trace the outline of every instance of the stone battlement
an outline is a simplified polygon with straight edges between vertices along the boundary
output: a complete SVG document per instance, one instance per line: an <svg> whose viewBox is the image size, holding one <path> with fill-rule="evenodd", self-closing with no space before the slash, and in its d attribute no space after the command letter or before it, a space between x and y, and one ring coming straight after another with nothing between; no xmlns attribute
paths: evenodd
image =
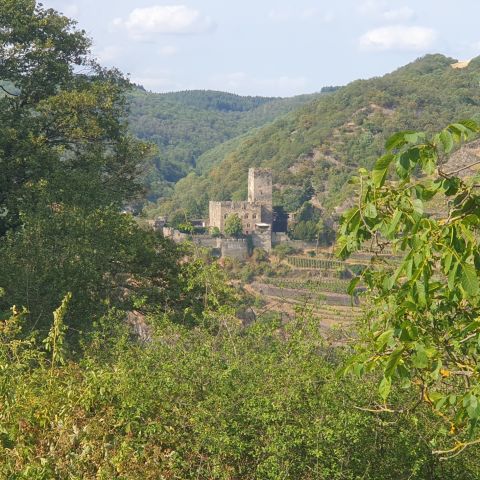
<svg viewBox="0 0 480 480"><path fill-rule="evenodd" d="M248 201L210 201L209 206L209 226L218 228L223 234L225 230L225 222L230 215L236 215L241 219L243 234L248 235L254 235L258 233L262 235L262 241L257 241L263 245L268 247L268 242L266 238L265 225L270 226L268 235L271 239L271 225L273 221L272 190L272 171L265 169L250 168L248 174Z"/></svg>

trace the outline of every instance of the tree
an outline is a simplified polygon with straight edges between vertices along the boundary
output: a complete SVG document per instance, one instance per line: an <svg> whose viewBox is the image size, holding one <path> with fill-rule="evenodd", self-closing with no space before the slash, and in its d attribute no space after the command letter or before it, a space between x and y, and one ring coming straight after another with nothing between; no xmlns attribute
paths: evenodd
<svg viewBox="0 0 480 480"><path fill-rule="evenodd" d="M231 237L238 238L242 236L243 229L242 222L240 218L237 214L230 214L227 218L225 222L224 231L226 236Z"/></svg>
<svg viewBox="0 0 480 480"><path fill-rule="evenodd" d="M7 293L0 301L0 309L16 304L28 306L28 325L48 329L52 312L69 291L72 295L66 321L78 329L91 324L97 314L114 305L128 307L135 292L149 293L165 304L172 304L179 252L173 245L153 233L141 231L131 217L120 214L122 206L136 197L140 189L137 180L140 165L150 152L150 147L132 138L127 132L125 96L129 82L116 70L105 70L98 66L89 55L90 41L73 21L31 0L0 0L0 75L3 95L0 99L0 160L2 167L0 179L0 285Z"/></svg>
<svg viewBox="0 0 480 480"><path fill-rule="evenodd" d="M405 406L406 411L423 400L448 424L444 434L455 443L452 449L440 452L446 456L455 455L472 443L479 443L480 397L480 371L477 364L480 354L480 287L478 273L480 266L480 198L476 178L462 178L458 175L469 170L469 166L447 169L441 165L450 152L463 141L469 140L480 131L479 125L472 121L463 121L449 126L436 135L413 132L400 132L389 139L386 145L387 153L379 159L370 173L363 169L352 181L359 190L359 203L343 216L338 244L340 257L345 258L366 243L376 253L369 268L350 285L351 292L360 280L366 284L369 307L366 319L365 341L360 353L346 368L360 374L379 368L382 373L379 391L384 403L380 410L389 410L387 403L392 387L398 385L418 392L412 396L412 406ZM379 254L391 250L395 256L392 261ZM395 166L396 180L389 180L391 166Z"/></svg>

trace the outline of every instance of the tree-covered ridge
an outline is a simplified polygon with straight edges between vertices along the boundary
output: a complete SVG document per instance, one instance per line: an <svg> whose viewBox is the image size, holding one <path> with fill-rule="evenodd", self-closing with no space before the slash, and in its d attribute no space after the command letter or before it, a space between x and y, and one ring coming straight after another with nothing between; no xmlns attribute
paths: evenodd
<svg viewBox="0 0 480 480"><path fill-rule="evenodd" d="M158 154L148 165L144 176L147 189L147 196L151 200L168 195L174 183L196 168L198 157L218 145L253 129L262 126L280 116L302 106L317 95L304 95L285 99L269 97L251 97L213 91L189 91L159 94L147 92L138 87L128 95L130 113L129 117L131 131L139 138L155 143L159 149Z"/></svg>
<svg viewBox="0 0 480 480"><path fill-rule="evenodd" d="M317 201L330 209L336 206L348 195L344 187L352 171L361 166L370 166L382 151L386 138L398 130L418 129L433 131L459 118L478 117L480 110L480 59L474 59L466 69L454 70L450 66L455 60L439 55L428 55L383 77L356 81L332 93L313 100L307 105L250 134L240 142L232 141L230 150L216 147L217 156L206 153L211 170L203 175L190 175L177 183L173 197L163 209L171 213L180 208L194 215L205 214L208 199L244 198L247 171L250 166L269 167L274 173L276 203L288 205L292 196L301 195L301 186L311 181ZM188 192L199 192L199 198L193 202Z"/></svg>

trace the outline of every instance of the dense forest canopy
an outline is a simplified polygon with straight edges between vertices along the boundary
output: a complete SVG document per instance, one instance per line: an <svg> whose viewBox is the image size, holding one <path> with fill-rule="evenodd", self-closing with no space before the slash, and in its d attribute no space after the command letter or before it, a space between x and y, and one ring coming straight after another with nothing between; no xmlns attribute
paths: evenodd
<svg viewBox="0 0 480 480"><path fill-rule="evenodd" d="M142 186L139 176L152 151L151 146L131 136L125 121L128 81L116 70L105 70L93 61L89 51L90 41L73 21L30 0L3 0L0 9L0 77L4 80L0 102L0 151L2 170L0 181L0 285L4 294L0 301L0 310L6 310L13 305L24 305L29 312L24 317L26 330L48 330L52 313L67 293L73 292L66 319L73 332L91 328L95 320L110 308L131 309L137 298L151 298L158 308L169 310L185 307L189 301L179 286L188 281L188 273L180 277L178 264L183 252L155 233L141 230L130 216L121 214L122 206L141 197ZM193 307L190 317L197 311Z"/></svg>
<svg viewBox="0 0 480 480"><path fill-rule="evenodd" d="M173 215L178 209L194 216L206 215L208 200L243 199L246 194L245 187L248 168L254 166L271 168L274 173L275 203L295 210L299 205L293 199L302 195L302 189L307 181L313 186L315 196L325 209L331 211L349 196L344 186L350 175L359 167L370 167L382 151L386 139L397 130L422 129L432 132L459 118L478 118L480 102L478 84L480 76L480 59L474 59L466 69L454 70L450 65L456 60L440 55L428 55L383 77L356 81L329 94L313 100L303 107L280 118L269 125L204 154L209 159L205 162L201 156L198 164L208 163L208 170L191 174L177 183L171 200L164 202L160 211Z"/></svg>
<svg viewBox="0 0 480 480"><path fill-rule="evenodd" d="M137 88L128 94L130 129L137 137L155 144L158 148L158 152L145 166L143 180L147 189L146 196L148 200L154 201L160 197L169 196L175 183L190 172L203 167L197 163L202 154L227 141L268 123L280 116L306 103L318 95L303 95L287 99L263 97L246 97L217 91L189 91L160 94L147 92L141 88Z"/></svg>

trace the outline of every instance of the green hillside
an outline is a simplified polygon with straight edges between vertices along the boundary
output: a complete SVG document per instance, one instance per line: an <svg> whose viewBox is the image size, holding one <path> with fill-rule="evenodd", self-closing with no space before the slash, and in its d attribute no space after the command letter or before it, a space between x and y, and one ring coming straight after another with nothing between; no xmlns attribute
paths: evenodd
<svg viewBox="0 0 480 480"><path fill-rule="evenodd" d="M194 216L205 215L209 199L245 199L247 170L252 165L272 168L274 176L275 202L285 206L287 210L295 210L304 195L305 185L312 184L316 201L330 211L347 197L346 180L359 166L371 166L375 158L381 154L386 138L396 131L408 129L434 131L451 122L466 117L480 118L480 58L474 59L466 69L454 70L450 66L455 60L438 54L426 56L383 77L355 81L331 94L313 100L307 105L240 139L236 139L205 154L197 162L210 168L208 172L192 173L177 183L173 197L161 205L161 211L171 214L180 210Z"/></svg>
<svg viewBox="0 0 480 480"><path fill-rule="evenodd" d="M268 97L249 97L214 91L187 91L162 94L150 93L140 87L134 90L129 96L130 113L129 117L131 130L138 138L155 143L159 149L158 154L147 166L145 177L148 198L152 200L168 194L173 184L186 175L196 167L197 159L205 152L226 141L265 124L286 113L307 103L319 95L304 95L286 99Z"/></svg>

